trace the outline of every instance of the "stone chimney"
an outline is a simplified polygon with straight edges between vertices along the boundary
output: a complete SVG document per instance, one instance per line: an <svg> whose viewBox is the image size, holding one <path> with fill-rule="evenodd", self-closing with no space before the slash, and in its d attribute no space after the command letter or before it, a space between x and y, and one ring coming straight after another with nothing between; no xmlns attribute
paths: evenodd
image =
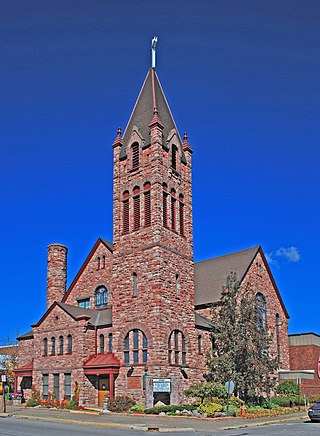
<svg viewBox="0 0 320 436"><path fill-rule="evenodd" d="M67 270L67 254L68 250L67 247L61 244L50 244L48 247L47 274L47 300L46 304L47 310L54 301L61 301L64 296L66 292Z"/></svg>

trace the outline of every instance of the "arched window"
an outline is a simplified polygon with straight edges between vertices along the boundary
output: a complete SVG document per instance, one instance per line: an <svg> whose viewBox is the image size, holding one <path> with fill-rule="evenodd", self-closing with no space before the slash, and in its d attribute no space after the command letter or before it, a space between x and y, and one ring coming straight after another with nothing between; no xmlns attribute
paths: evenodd
<svg viewBox="0 0 320 436"><path fill-rule="evenodd" d="M109 333L108 338L108 346L109 352L112 352L113 350L113 340L112 333Z"/></svg>
<svg viewBox="0 0 320 436"><path fill-rule="evenodd" d="M151 224L151 194L150 192L151 186L149 182L148 182L144 184L144 225L146 226L150 226Z"/></svg>
<svg viewBox="0 0 320 436"><path fill-rule="evenodd" d="M198 353L201 354L202 354L202 335L198 335Z"/></svg>
<svg viewBox="0 0 320 436"><path fill-rule="evenodd" d="M55 341L55 337L52 337L51 340L51 355L55 355L55 347L56 343Z"/></svg>
<svg viewBox="0 0 320 436"><path fill-rule="evenodd" d="M68 354L71 354L73 350L72 340L72 336L69 334L67 337L67 346L68 346L67 350Z"/></svg>
<svg viewBox="0 0 320 436"><path fill-rule="evenodd" d="M280 349L280 317L278 313L276 313L276 332L277 350L277 358L279 366L280 366L280 360L281 356Z"/></svg>
<svg viewBox="0 0 320 436"><path fill-rule="evenodd" d="M179 197L179 211L180 229L180 235L183 236L184 236L184 198L182 194L180 194Z"/></svg>
<svg viewBox="0 0 320 436"><path fill-rule="evenodd" d="M104 353L105 349L104 339L104 335L102 334L100 334L100 353Z"/></svg>
<svg viewBox="0 0 320 436"><path fill-rule="evenodd" d="M176 231L176 199L175 197L176 193L174 189L171 189L171 226L172 230Z"/></svg>
<svg viewBox="0 0 320 436"><path fill-rule="evenodd" d="M265 330L266 326L266 305L265 298L262 293L257 293L255 298L256 302L257 318L257 326L259 331Z"/></svg>
<svg viewBox="0 0 320 436"><path fill-rule="evenodd" d="M108 303L108 292L105 286L101 286L97 288L95 294L95 307L98 308L105 307Z"/></svg>
<svg viewBox="0 0 320 436"><path fill-rule="evenodd" d="M135 297L138 293L138 283L137 274L134 272L132 276L133 278L133 294Z"/></svg>
<svg viewBox="0 0 320 436"><path fill-rule="evenodd" d="M167 185L164 182L163 185L163 223L164 227L168 227L168 189Z"/></svg>
<svg viewBox="0 0 320 436"><path fill-rule="evenodd" d="M148 355L148 347L147 338L145 334L141 330L137 329L132 329L134 330L129 331L124 340L124 360L125 364L132 364L147 363Z"/></svg>
<svg viewBox="0 0 320 436"><path fill-rule="evenodd" d="M171 161L171 165L174 170L177 170L177 162L178 150L177 146L173 144L172 147Z"/></svg>
<svg viewBox="0 0 320 436"><path fill-rule="evenodd" d="M97 258L97 270L101 269L100 268L101 263L101 259L99 255Z"/></svg>
<svg viewBox="0 0 320 436"><path fill-rule="evenodd" d="M59 354L63 354L64 352L64 340L63 336L59 336Z"/></svg>
<svg viewBox="0 0 320 436"><path fill-rule="evenodd" d="M140 191L139 187L136 186L133 190L133 206L134 212L133 210L134 216L134 224L133 228L134 230L138 230L140 227Z"/></svg>
<svg viewBox="0 0 320 436"><path fill-rule="evenodd" d="M135 169L139 167L139 145L136 141L135 143L133 143L131 148L132 156L132 169Z"/></svg>
<svg viewBox="0 0 320 436"><path fill-rule="evenodd" d="M46 356L48 355L48 340L49 339L45 338L43 340L43 355Z"/></svg>
<svg viewBox="0 0 320 436"><path fill-rule="evenodd" d="M178 330L173 330L170 335L168 341L168 360L169 364L184 366L186 365L186 349L185 338L182 332Z"/></svg>
<svg viewBox="0 0 320 436"><path fill-rule="evenodd" d="M126 190L123 194L123 234L125 234L129 232L129 192L127 191Z"/></svg>

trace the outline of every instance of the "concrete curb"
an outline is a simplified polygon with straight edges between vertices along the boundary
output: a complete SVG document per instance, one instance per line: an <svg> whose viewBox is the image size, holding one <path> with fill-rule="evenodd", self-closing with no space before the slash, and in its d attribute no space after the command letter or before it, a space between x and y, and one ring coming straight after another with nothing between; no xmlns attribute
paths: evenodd
<svg viewBox="0 0 320 436"><path fill-rule="evenodd" d="M284 422L293 421L299 419L308 419L308 418L307 414L306 416L295 416L286 418L282 418L271 420L258 422L252 423L249 422L245 424L237 426L224 427L223 430L235 430L235 429L251 427L258 426L263 426Z"/></svg>

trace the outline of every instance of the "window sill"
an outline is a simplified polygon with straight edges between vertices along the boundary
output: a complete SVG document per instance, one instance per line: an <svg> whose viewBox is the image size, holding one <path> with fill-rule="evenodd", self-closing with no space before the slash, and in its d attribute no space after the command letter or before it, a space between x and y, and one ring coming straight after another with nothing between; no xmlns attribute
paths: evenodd
<svg viewBox="0 0 320 436"><path fill-rule="evenodd" d="M48 354L42 354L42 357L48 357Z"/></svg>
<svg viewBox="0 0 320 436"><path fill-rule="evenodd" d="M69 353L64 353L67 355L72 355L72 352L67 352Z"/></svg>

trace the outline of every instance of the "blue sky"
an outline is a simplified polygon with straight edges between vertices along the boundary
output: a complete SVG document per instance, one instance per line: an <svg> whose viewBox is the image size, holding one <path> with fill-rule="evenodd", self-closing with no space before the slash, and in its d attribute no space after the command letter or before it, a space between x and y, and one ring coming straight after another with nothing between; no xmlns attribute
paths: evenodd
<svg viewBox="0 0 320 436"><path fill-rule="evenodd" d="M112 239L112 145L118 126L125 127L150 63L150 42L154 34L158 36L157 71L180 132L187 131L193 151L194 260L201 260L261 244L270 261L271 268L290 315L289 333L314 331L320 333L318 295L320 198L319 194L320 82L319 42L320 38L320 1L273 0L263 1L244 0L150 1L49 0L35 1L0 0L0 37L2 42L0 72L0 145L1 149L0 196L0 258L1 304L6 316L0 317L0 337L14 337L16 333L25 333L42 315L45 309L46 265L47 245L54 242L65 243L69 249L69 284L97 238Z"/></svg>

